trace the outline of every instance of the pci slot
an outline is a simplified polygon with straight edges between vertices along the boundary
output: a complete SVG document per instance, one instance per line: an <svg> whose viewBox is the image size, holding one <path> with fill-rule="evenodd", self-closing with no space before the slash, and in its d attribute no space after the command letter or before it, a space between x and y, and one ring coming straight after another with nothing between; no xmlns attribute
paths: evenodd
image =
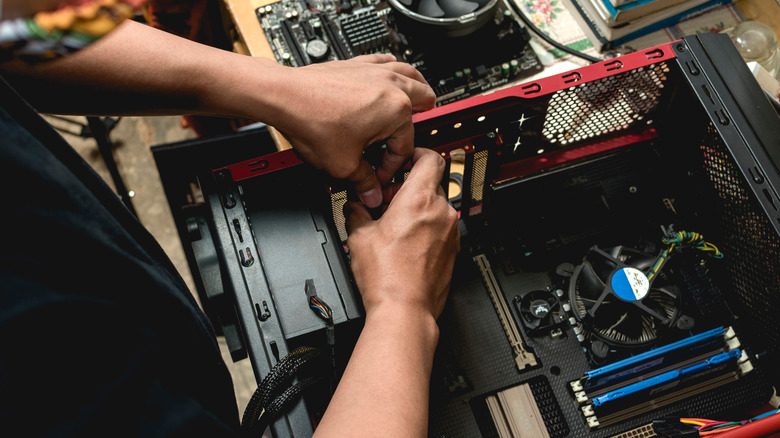
<svg viewBox="0 0 780 438"><path fill-rule="evenodd" d="M481 272L483 281L492 301L502 326L509 341L515 356L515 360L518 370L522 371L527 367L532 367L538 365L534 354L525 350L522 339L516 324L493 272L485 255L481 254L473 258Z"/></svg>

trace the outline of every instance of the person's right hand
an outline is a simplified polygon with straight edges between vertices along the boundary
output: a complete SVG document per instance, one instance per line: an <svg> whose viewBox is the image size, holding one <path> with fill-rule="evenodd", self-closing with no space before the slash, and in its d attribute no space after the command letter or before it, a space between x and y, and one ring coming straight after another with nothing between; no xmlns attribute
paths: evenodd
<svg viewBox="0 0 780 438"><path fill-rule="evenodd" d="M375 222L360 203L352 202L348 205L352 211L348 218L347 227L349 235L347 243L351 258L351 267L357 284L362 296L367 315L386 304L396 308L421 310L437 318L442 312L449 288L455 257L459 249L459 235L457 225L457 213L448 203L441 185L445 163L441 156L434 151L418 148L414 152L410 174L394 196L382 217Z"/></svg>
<svg viewBox="0 0 780 438"><path fill-rule="evenodd" d="M398 170L412 155L414 148L412 113L431 109L435 103L435 95L418 70L406 63L397 62L392 55L375 54L356 57L346 61L335 61L295 68L286 68L282 74L284 95L271 103L278 106L268 122L286 136L294 148L304 160L337 178L350 180L363 203L370 208L378 207L383 201L381 188L387 185ZM371 144L386 140L387 148L381 164L376 171L362 157L364 149Z"/></svg>

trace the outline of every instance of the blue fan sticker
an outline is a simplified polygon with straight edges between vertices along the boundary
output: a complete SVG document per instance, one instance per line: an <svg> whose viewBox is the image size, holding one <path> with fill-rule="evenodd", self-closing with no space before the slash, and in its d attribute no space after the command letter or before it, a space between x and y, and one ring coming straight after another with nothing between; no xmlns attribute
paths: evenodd
<svg viewBox="0 0 780 438"><path fill-rule="evenodd" d="M632 267L624 267L615 272L612 277L611 282L612 288L618 297L625 301L640 301L648 294L650 285L647 276L637 269Z"/></svg>

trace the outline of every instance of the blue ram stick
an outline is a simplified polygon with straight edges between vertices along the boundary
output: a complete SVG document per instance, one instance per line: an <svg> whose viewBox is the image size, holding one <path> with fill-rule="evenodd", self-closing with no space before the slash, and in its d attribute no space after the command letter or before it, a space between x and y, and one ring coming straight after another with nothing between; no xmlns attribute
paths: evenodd
<svg viewBox="0 0 780 438"><path fill-rule="evenodd" d="M670 352L678 349L690 347L699 343L709 341L717 338L727 332L727 327L719 327L714 329L698 334L667 345L662 346L646 352L642 353L585 373L585 378L589 381L597 377L615 372L625 368L631 367L653 359Z"/></svg>
<svg viewBox="0 0 780 438"><path fill-rule="evenodd" d="M630 395L692 375L696 374L732 360L736 361L741 355L740 349L736 349L728 352L718 354L707 360L683 369L679 370L670 371L643 381L632 384L620 389L615 390L593 399L594 406L598 407Z"/></svg>

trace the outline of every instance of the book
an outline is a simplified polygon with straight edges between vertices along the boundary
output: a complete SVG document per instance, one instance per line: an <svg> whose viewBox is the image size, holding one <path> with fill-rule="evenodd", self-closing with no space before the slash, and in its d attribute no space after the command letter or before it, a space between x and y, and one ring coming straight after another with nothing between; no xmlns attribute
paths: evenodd
<svg viewBox="0 0 780 438"><path fill-rule="evenodd" d="M641 18L641 17L656 13L660 14L662 10L667 16L671 16L706 2L708 0L638 0L618 6L614 6L610 0L600 0L601 4L606 11L607 15L607 24L614 28L617 25Z"/></svg>
<svg viewBox="0 0 780 438"><path fill-rule="evenodd" d="M704 3L671 16L659 19L650 16L639 19L614 28L608 26L595 7L594 2L601 4L601 0L562 0L564 6L568 8L592 44L600 51L608 50L632 40L692 18L699 15L732 3L734 0L709 0Z"/></svg>
<svg viewBox="0 0 780 438"><path fill-rule="evenodd" d="M620 5L625 5L639 1L640 0L609 0L611 4L615 7L622 6Z"/></svg>

